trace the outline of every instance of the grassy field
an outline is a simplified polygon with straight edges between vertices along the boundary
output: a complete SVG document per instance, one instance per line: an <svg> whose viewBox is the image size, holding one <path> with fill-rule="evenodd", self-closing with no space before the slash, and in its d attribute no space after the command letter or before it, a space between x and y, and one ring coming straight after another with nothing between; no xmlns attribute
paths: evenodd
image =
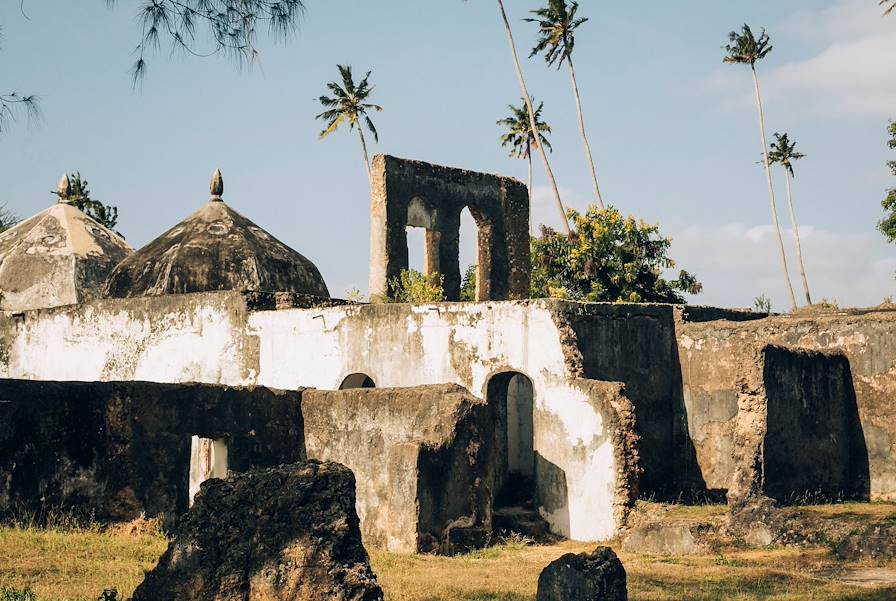
<svg viewBox="0 0 896 601"><path fill-rule="evenodd" d="M839 563L826 548L798 549L745 549L732 547L712 553L682 557L655 557L620 554L629 576L630 599L634 601L800 601L893 601L896 597L896 584L849 583L843 579L879 577L896 583L896 563L872 565ZM0 587L32 588L42 601L95 600L105 588L119 589L119 599L126 599L142 579L143 571L152 568L168 543L152 526L146 524L109 530L64 526L41 528L25 525L0 527ZM538 575L544 566L564 553L591 550L594 545L569 543L547 546L526 545L524 541L512 540L504 544L461 557L403 556L373 551L370 560L389 601L530 601L534 599ZM894 506L860 505L810 509L834 518L845 515L858 521L893 514ZM671 521L717 517L718 509L673 508L665 510Z"/></svg>

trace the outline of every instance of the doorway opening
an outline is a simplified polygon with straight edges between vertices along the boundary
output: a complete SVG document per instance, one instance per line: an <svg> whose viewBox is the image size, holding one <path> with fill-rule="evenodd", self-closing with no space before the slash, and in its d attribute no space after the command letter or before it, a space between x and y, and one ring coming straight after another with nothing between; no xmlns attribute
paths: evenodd
<svg viewBox="0 0 896 601"><path fill-rule="evenodd" d="M366 388L376 388L375 382L369 375L362 373L352 373L345 378L340 385L339 390Z"/></svg>

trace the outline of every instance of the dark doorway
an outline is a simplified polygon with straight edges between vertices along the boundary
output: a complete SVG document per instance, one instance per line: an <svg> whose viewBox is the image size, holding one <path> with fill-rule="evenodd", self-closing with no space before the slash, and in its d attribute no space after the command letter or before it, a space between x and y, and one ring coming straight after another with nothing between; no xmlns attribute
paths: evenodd
<svg viewBox="0 0 896 601"><path fill-rule="evenodd" d="M339 390L366 388L376 388L375 381L369 376L363 373L354 373L347 376L342 382L339 387Z"/></svg>

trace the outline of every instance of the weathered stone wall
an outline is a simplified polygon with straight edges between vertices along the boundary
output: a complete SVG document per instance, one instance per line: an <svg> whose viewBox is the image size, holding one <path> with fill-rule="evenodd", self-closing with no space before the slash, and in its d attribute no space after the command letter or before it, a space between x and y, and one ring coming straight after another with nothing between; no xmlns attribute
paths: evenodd
<svg viewBox="0 0 896 601"><path fill-rule="evenodd" d="M788 348L842 353L848 360L862 430L868 455L871 499L896 500L896 464L892 459L896 450L896 422L893 418L896 391L896 311L855 311L832 314L807 316L777 316L750 322L713 321L702 323L683 323L677 328L685 404L691 437L694 443L699 465L708 488L726 490L731 484L735 471L735 430L738 407L739 384L759 348L771 344Z"/></svg>
<svg viewBox="0 0 896 601"><path fill-rule="evenodd" d="M365 545L406 553L439 551L449 553L465 549L467 540L474 539L485 545L490 539L495 465L494 418L491 408L456 384L404 389L360 389L337 391L305 391L302 402L307 450L309 458L345 464L355 473L358 505Z"/></svg>
<svg viewBox="0 0 896 601"><path fill-rule="evenodd" d="M556 533L580 540L602 540L615 535L614 497L601 496L597 504L589 477L597 471L613 472L602 454L573 452L579 448L596 448L608 437L607 421L592 398L571 380L587 377L571 321L581 318L567 310L576 304L545 300L472 304L392 305L357 305L268 310L254 308L289 307L290 302L254 299L231 291L144 299L104 300L53 310L28 312L20 316L0 314L0 376L40 380L142 380L177 383L194 381L231 385L262 385L288 390L305 386L335 390L349 374L365 373L380 387L409 387L427 384L456 383L485 399L493 376L510 373L525 374L533 388L534 451L553 467L549 473L565 477L568 498L542 510ZM615 305L594 305L588 320L614 319ZM624 343L613 336L629 336L629 331L609 329L602 341L611 346ZM622 373L622 367L609 365L603 374ZM629 361L632 355L610 355L616 360ZM589 354L601 352L595 343Z"/></svg>
<svg viewBox="0 0 896 601"><path fill-rule="evenodd" d="M514 179L398 158L386 155L376 155L372 166L370 295L372 299L388 295L388 283L408 267L407 226L422 227L426 229L425 274L443 274L446 298L455 301L460 299L461 275L459 263L459 234L462 210L468 208L478 227L477 300L496 300L528 297L530 281L529 202L526 186Z"/></svg>
<svg viewBox="0 0 896 601"><path fill-rule="evenodd" d="M143 513L149 516L175 516L187 510L191 436L225 440L231 472L305 460L299 393L274 391L263 387L243 389L204 385L170 385L139 382L117 383L46 382L0 379L0 514L22 509L38 511L49 506L90 510L99 518L132 519Z"/></svg>
<svg viewBox="0 0 896 601"><path fill-rule="evenodd" d="M735 424L734 456L735 474L728 492L729 502L735 503L747 497L759 495L785 502L848 499L868 499L869 491L868 455L859 419L849 362L843 354L793 349L770 345L759 349L741 369L738 385L738 414Z"/></svg>

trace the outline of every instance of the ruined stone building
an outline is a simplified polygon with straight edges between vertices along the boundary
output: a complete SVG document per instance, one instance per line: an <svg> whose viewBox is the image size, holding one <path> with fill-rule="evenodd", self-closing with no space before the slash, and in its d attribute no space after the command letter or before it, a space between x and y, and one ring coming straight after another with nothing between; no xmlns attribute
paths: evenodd
<svg viewBox="0 0 896 601"><path fill-rule="evenodd" d="M379 156L374 159L370 291L381 295L389 278L408 266L406 227L426 228L426 270L444 275L448 297L457 299L460 283L457 236L462 208L469 207L479 227L477 303L355 304L332 299L316 266L225 204L220 176L216 174L209 203L137 252L72 207L60 204L0 235L0 430L0 513L43 502L86 508L111 519L129 519L140 513L173 517L187 509L198 484L207 477L310 458L342 462L356 474L358 508L365 545L405 552L452 551L486 544L505 505L521 505L561 536L592 542L614 537L638 495L672 499L765 494L785 503L805 495L896 500L896 336L896 312L879 310L776 316L702 307L528 300L528 203L525 187L510 179Z"/></svg>

